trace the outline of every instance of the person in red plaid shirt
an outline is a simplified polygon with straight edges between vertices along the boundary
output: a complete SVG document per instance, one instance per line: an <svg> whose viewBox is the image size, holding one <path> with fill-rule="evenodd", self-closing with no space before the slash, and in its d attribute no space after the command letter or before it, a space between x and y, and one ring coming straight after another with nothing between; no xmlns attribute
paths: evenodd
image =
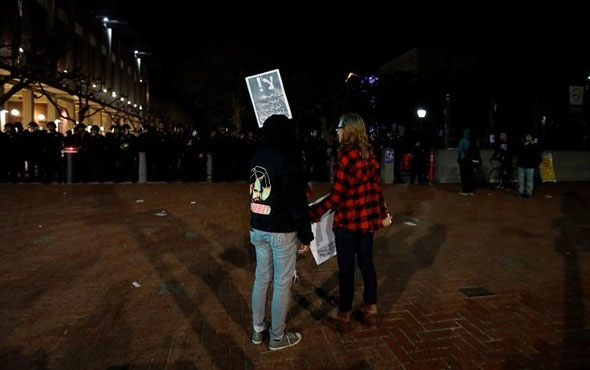
<svg viewBox="0 0 590 370"><path fill-rule="evenodd" d="M334 165L334 183L329 196L309 208L310 219L317 223L322 215L330 210L335 211L333 227L339 271L339 286L340 300L338 312L335 318L340 329L351 330L350 322L354 292L355 257L357 257L364 283L364 303L361 310L363 320L370 324L375 324L377 311L377 280L372 258L373 244L373 236L376 231L391 224L392 220L383 199L379 164L371 150L367 135L364 121L360 115L352 113L342 117L337 128L338 139L341 144L341 150Z"/></svg>

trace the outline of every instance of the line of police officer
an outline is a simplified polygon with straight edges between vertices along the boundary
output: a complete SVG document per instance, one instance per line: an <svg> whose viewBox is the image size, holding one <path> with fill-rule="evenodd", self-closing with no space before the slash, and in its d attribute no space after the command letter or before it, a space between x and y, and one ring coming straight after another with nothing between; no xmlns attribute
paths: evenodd
<svg viewBox="0 0 590 370"><path fill-rule="evenodd" d="M30 122L26 131L20 123L6 123L4 133L0 133L0 182L65 182L66 157L63 153L64 148L76 151L73 155L73 182L103 182L138 181L138 152L146 152L147 172L148 181L201 181L206 180L207 154L211 153L213 157L214 178L221 181L242 180L247 177L245 172L249 155L258 149L259 141L256 135L232 137L225 131L219 135L214 131L205 139L201 138L196 130L190 131L176 130L172 132L167 130L164 124L148 128L137 134L132 133L129 125L113 125L109 133L103 136L98 126L94 125L87 132L85 124L77 124L72 132L68 132L65 136L56 131L55 122L48 122L45 130L40 130L36 122Z"/></svg>

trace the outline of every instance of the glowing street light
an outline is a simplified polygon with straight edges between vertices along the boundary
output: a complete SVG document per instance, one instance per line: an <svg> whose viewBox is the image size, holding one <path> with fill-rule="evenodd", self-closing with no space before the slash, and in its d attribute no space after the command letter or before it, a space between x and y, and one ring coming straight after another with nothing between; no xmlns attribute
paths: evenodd
<svg viewBox="0 0 590 370"><path fill-rule="evenodd" d="M418 108L416 112L419 119L417 124L416 131L417 134L420 135L424 129L424 118L426 117L427 113L427 111L426 110L422 108Z"/></svg>

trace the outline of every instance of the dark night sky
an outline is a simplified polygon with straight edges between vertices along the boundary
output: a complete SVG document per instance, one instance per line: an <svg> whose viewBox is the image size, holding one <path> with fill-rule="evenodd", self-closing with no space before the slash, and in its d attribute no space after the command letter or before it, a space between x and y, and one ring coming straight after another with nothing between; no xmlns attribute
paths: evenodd
<svg viewBox="0 0 590 370"><path fill-rule="evenodd" d="M173 71L182 61L197 57L210 47L223 45L234 51L234 66L238 66L246 54L252 57L243 63L247 76L279 67L283 75L293 69L303 70L310 74L310 80L322 86L323 79L343 79L349 71L364 74L374 72L382 64L417 46L476 53L480 67L489 72L491 80L504 76L507 82L516 77L523 84L531 83L538 84L547 79L582 80L590 70L590 49L584 20L580 18L584 12L569 8L559 9L555 6L548 10L504 8L494 3L493 8L474 8L452 9L395 9L390 8L398 5L390 2L385 9L381 7L357 6L344 9L335 5L329 12L312 5L280 3L279 9L253 5L207 4L207 11L177 0L167 0L162 7L144 5L144 1L127 0L116 3L153 53L162 68L153 70L152 80L167 80L168 71Z"/></svg>
<svg viewBox="0 0 590 370"><path fill-rule="evenodd" d="M335 7L328 11L301 2L296 6L285 3L274 6L286 9L266 8L262 5L237 5L208 3L206 11L182 1L168 0L161 6L145 6L145 1L126 0L117 2L130 22L164 65L168 66L177 58L182 58L192 52L198 53L207 47L208 42L232 44L256 53L264 63L289 64L302 64L312 69L329 66L355 70L373 69L394 57L416 46L436 47L464 51L474 51L487 58L508 59L514 58L557 60L572 58L572 62L588 54L584 20L575 15L575 8L563 13L556 7L543 11L528 9L517 10L512 7L504 9L497 5L489 9L420 9L404 10L390 9L397 4L387 4L386 8L357 5L348 9Z"/></svg>
<svg viewBox="0 0 590 370"><path fill-rule="evenodd" d="M356 19L350 16L340 17L334 14L318 13L302 9L288 13L273 14L268 11L258 11L250 9L228 13L219 9L211 11L206 14L190 11L182 12L186 5L178 5L156 10L151 14L145 11L139 17L125 9L130 21L163 65L168 66L173 65L175 60L203 52L210 43L221 45L229 44L236 48L236 54L245 52L254 55L261 65L276 64L277 68L295 66L321 71L330 68L349 70L364 70L373 69L404 51L416 45L416 30L403 30L404 26L394 19L386 25L384 20L368 16ZM124 4L134 3L128 1Z"/></svg>

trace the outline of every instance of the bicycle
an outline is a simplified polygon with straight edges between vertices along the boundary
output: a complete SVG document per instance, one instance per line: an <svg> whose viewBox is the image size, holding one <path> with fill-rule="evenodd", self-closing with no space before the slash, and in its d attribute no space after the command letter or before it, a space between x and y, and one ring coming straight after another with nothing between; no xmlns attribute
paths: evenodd
<svg viewBox="0 0 590 370"><path fill-rule="evenodd" d="M488 173L488 182L490 186L494 189L500 189L504 185L503 182L505 181L505 177L506 168L505 170L504 160L500 158L494 158L494 157L489 160L490 165L492 165L492 169Z"/></svg>
<svg viewBox="0 0 590 370"><path fill-rule="evenodd" d="M492 189L509 188L515 188L516 181L514 175L513 170L508 174L508 168L506 165L507 158L493 157L488 161L492 167L488 173L488 183Z"/></svg>

